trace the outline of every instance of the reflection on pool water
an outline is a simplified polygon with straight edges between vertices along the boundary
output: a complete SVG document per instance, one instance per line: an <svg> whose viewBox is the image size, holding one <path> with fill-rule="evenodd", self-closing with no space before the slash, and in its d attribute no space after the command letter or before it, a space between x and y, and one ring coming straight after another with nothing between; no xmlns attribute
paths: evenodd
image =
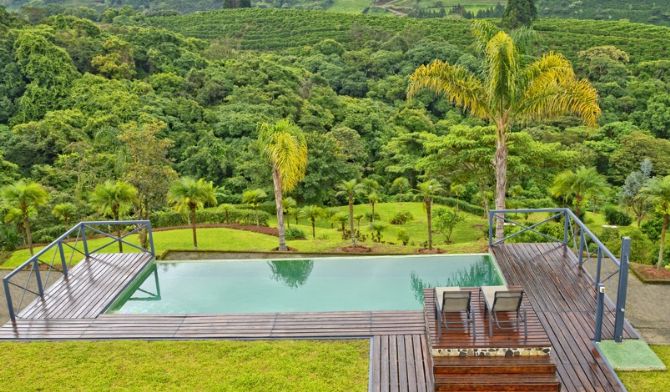
<svg viewBox="0 0 670 392"><path fill-rule="evenodd" d="M498 285L503 283L499 270L489 254L470 255L388 256L358 257L329 257L309 259L274 260L239 260L155 263L151 265L115 302L108 312L136 314L205 314L275 312L348 311L387 310L419 310L422 306L424 288L439 286L462 286Z"/></svg>

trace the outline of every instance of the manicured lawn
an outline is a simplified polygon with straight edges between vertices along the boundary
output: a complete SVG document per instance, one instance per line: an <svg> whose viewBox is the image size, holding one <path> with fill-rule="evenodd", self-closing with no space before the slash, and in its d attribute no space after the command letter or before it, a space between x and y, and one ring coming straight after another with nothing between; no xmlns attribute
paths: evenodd
<svg viewBox="0 0 670 392"><path fill-rule="evenodd" d="M368 386L369 341L365 340L349 341L198 341L148 342L140 341L5 343L0 344L0 362L9 365L0 367L0 389L16 391L61 391L125 390L142 391L171 390L176 391L202 390L237 391L366 391Z"/></svg>
<svg viewBox="0 0 670 392"><path fill-rule="evenodd" d="M370 236L369 224L363 219L361 223L361 230L368 238L365 244L378 253L414 253L427 239L425 212L421 203L383 203L376 206L376 211L380 216L381 221L388 224L382 235L382 243L372 243ZM199 250L239 251L270 251L277 246L277 237L245 231L223 228L199 228L198 233ZM434 245L452 253L482 252L486 249L485 235L486 220L482 217L464 213L465 220L455 228L451 244L446 244L441 235L434 233ZM342 234L326 218L317 222L316 239L311 239L311 227L306 219L300 219L297 226L293 217L290 217L292 226L301 228L305 233L308 239L288 241L289 246L301 252L331 252L348 245L350 241L342 238ZM169 249L176 250L187 250L193 248L190 228L165 231L155 231L154 238L157 255ZM31 257L26 248L13 252L0 268L14 268ZM397 211L408 211L414 216L411 221L403 225L393 225L388 222ZM405 230L410 236L409 246L402 246L396 237L400 230ZM94 239L89 242L89 251L110 241L109 239ZM370 205L356 205L355 214L364 213L370 210ZM56 251L52 250L41 258L49 262ZM102 251L117 252L115 243ZM137 244L137 236L130 236L127 241ZM79 261L81 255L75 255L73 262ZM338 210L346 211L348 207L339 207ZM271 220L270 225L274 226L277 221ZM126 247L126 251L132 250Z"/></svg>
<svg viewBox="0 0 670 392"><path fill-rule="evenodd" d="M619 376L629 391L630 392L647 392L670 391L670 371L664 371L660 372L619 372ZM665 364L666 366L670 368L670 345L657 345L651 347Z"/></svg>

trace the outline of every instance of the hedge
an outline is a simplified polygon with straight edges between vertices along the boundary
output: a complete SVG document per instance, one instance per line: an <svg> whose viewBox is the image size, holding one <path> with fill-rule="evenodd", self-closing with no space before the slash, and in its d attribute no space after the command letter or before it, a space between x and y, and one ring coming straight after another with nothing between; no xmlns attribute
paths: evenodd
<svg viewBox="0 0 670 392"><path fill-rule="evenodd" d="M201 210L196 212L196 222L201 223L244 224L256 224L257 220L260 225L264 226L268 226L268 222L271 216L269 213L260 210L256 211L249 209L232 208L226 211L219 211L215 209L209 209ZM154 227L163 227L178 226L188 224L188 217L184 214L171 211L162 211L151 214L151 222Z"/></svg>

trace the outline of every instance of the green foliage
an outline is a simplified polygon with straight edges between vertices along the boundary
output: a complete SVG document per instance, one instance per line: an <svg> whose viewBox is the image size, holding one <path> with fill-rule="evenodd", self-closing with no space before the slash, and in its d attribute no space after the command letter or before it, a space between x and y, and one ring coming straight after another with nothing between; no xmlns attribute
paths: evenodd
<svg viewBox="0 0 670 392"><path fill-rule="evenodd" d="M532 23L537 17L537 9L534 0L508 0L504 12L502 21L505 26L511 29L522 27L530 27Z"/></svg>
<svg viewBox="0 0 670 392"><path fill-rule="evenodd" d="M286 230L285 237L286 235L286 240L301 240L306 239L306 235L304 231L296 227L291 227Z"/></svg>
<svg viewBox="0 0 670 392"><path fill-rule="evenodd" d="M402 225L412 220L413 219L413 215L408 211L399 211L391 218L390 223L396 225Z"/></svg>
<svg viewBox="0 0 670 392"><path fill-rule="evenodd" d="M221 224L229 224L252 225L258 222L260 226L268 226L271 215L267 212L241 208L232 208L223 211L219 209L204 209L196 212L196 221L200 223ZM166 227L181 226L189 223L187 216L178 212L168 211L155 212L151 215L151 219L153 227Z"/></svg>
<svg viewBox="0 0 670 392"><path fill-rule="evenodd" d="M434 211L435 221L435 227L436 231L442 234L446 243L450 243L452 239L453 231L458 224L465 220L462 216L456 212L449 209L443 208L438 208Z"/></svg>
<svg viewBox="0 0 670 392"><path fill-rule="evenodd" d="M401 242L403 246L407 246L410 240L410 237L406 230L399 230L397 234L397 240Z"/></svg>
<svg viewBox="0 0 670 392"><path fill-rule="evenodd" d="M370 229L373 233L372 238L373 241L378 243L382 241L382 234L384 230L388 227L385 223L379 221L375 221L370 224Z"/></svg>
<svg viewBox="0 0 670 392"><path fill-rule="evenodd" d="M611 225L622 226L628 226L632 223L633 219L627 214L614 206L606 206L603 210L607 223Z"/></svg>

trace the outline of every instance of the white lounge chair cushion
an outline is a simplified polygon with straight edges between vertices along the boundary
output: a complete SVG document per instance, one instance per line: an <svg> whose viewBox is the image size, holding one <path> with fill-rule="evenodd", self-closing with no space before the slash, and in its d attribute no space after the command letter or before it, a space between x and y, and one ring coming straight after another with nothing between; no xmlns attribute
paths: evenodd
<svg viewBox="0 0 670 392"><path fill-rule="evenodd" d="M435 293L438 306L440 310L440 312L443 308L443 301L444 297L443 293L445 292L449 292L460 291L460 287L456 286L452 287L436 287L435 289Z"/></svg>
<svg viewBox="0 0 670 392"><path fill-rule="evenodd" d="M495 299L495 293L498 291L507 291L508 287L504 285L499 286L482 286L481 289L488 310L492 309Z"/></svg>

